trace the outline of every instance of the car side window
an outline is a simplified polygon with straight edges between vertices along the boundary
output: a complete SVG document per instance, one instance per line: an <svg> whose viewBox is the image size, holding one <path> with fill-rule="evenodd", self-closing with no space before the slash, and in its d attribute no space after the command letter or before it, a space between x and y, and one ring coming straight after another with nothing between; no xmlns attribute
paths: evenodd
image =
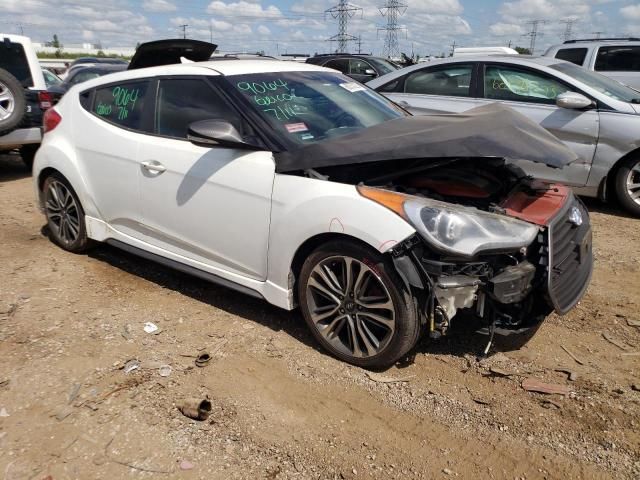
<svg viewBox="0 0 640 480"><path fill-rule="evenodd" d="M202 120L219 119L227 121L234 125L239 132L243 134L242 121L238 113L230 107L224 99L220 97L206 81L197 79L168 79L160 81L157 100L156 119L156 134L176 138L187 138L188 127L191 123Z"/></svg>
<svg viewBox="0 0 640 480"><path fill-rule="evenodd" d="M348 74L349 72L349 60L347 59L333 59L335 60L331 60L324 65L325 67L334 69L339 71L344 74Z"/></svg>
<svg viewBox="0 0 640 480"><path fill-rule="evenodd" d="M568 61L577 65L582 66L586 57L588 50L587 48L562 48L556 53L555 58L562 60Z"/></svg>
<svg viewBox="0 0 640 480"><path fill-rule="evenodd" d="M546 104L555 104L557 96L570 90L565 85L554 79L541 73L505 66L487 66L485 71L484 88L484 98L506 101L513 101Z"/></svg>
<svg viewBox="0 0 640 480"><path fill-rule="evenodd" d="M404 84L404 93L451 96L469 97L472 71L472 65L456 65L451 67L424 69L410 73L406 78Z"/></svg>
<svg viewBox="0 0 640 480"><path fill-rule="evenodd" d="M594 68L597 71L617 71L636 72L640 71L640 46L607 46L600 47L598 51Z"/></svg>
<svg viewBox="0 0 640 480"><path fill-rule="evenodd" d="M145 80L111 85L107 87L95 89L95 97L91 111L100 118L122 127L134 130L143 130L143 114L149 88L149 82Z"/></svg>
<svg viewBox="0 0 640 480"><path fill-rule="evenodd" d="M373 75L370 73L371 71L375 72L375 69L367 62L363 60L359 59L350 59L349 64L349 70L350 74L367 75ZM366 73L368 69L369 73Z"/></svg>

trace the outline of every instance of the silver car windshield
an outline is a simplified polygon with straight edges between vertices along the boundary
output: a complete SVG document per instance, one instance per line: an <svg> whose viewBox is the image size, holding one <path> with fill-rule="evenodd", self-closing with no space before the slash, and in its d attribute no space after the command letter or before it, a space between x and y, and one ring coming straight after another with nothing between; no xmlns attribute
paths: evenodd
<svg viewBox="0 0 640 480"><path fill-rule="evenodd" d="M631 103L640 103L640 92L639 92L605 76L585 69L579 66L569 63L559 63L550 66L550 67L579 81L607 96L616 100Z"/></svg>
<svg viewBox="0 0 640 480"><path fill-rule="evenodd" d="M228 77L234 87L249 103L261 117L289 143L297 145L309 144L361 130L408 114L388 100L372 90L343 75L326 72L314 71L310 72L287 72L240 75Z"/></svg>

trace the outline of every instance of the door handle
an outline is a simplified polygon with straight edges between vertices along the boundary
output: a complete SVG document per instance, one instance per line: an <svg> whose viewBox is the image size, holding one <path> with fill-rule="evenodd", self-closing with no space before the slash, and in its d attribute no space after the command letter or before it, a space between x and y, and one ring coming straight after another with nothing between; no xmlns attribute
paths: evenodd
<svg viewBox="0 0 640 480"><path fill-rule="evenodd" d="M403 100L399 100L401 101L397 101L399 102L397 103L403 107L408 107L410 106L409 103Z"/></svg>
<svg viewBox="0 0 640 480"><path fill-rule="evenodd" d="M161 164L159 162L153 161L143 161L145 162L141 162L142 167L146 170L151 172L160 174L166 171L166 167L165 167Z"/></svg>

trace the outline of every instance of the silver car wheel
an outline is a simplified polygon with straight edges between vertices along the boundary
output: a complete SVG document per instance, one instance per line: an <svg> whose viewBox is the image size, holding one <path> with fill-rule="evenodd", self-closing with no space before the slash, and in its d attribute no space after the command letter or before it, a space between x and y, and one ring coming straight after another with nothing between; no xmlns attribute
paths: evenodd
<svg viewBox="0 0 640 480"><path fill-rule="evenodd" d="M8 118L13 114L15 107L15 99L13 94L7 85L0 81L0 121L4 120Z"/></svg>
<svg viewBox="0 0 640 480"><path fill-rule="evenodd" d="M626 181L627 194L634 202L640 205L640 159L636 164L632 166L628 174Z"/></svg>
<svg viewBox="0 0 640 480"><path fill-rule="evenodd" d="M67 187L61 182L54 180L49 185L46 192L45 201L45 205L46 215L54 235L61 241L68 245L72 244L78 239L80 232L80 216L78 206L73 196Z"/></svg>
<svg viewBox="0 0 640 480"><path fill-rule="evenodd" d="M314 267L307 282L306 297L307 304L313 324L321 336L334 348L342 353L359 358L371 357L383 351L390 342L396 327L396 313L392 298L382 279L369 267L360 261L348 256L335 256L324 259Z"/></svg>

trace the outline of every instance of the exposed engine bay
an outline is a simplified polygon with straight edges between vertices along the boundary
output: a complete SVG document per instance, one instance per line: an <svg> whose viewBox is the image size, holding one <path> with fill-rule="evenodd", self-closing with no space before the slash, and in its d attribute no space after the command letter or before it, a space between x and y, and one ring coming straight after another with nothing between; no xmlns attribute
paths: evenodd
<svg viewBox="0 0 640 480"><path fill-rule="evenodd" d="M417 229L417 234L397 245L390 252L397 270L408 287L422 303L420 309L431 336L436 337L448 333L453 319L471 318L490 328L492 338L496 329L512 331L536 326L551 312L565 313L582 297L591 273L591 233L585 208L566 187L541 183L526 176L522 170L499 159L450 158L429 162L384 162L323 168L305 172L307 176L357 185L359 192L404 216ZM563 279L570 275L581 284L577 287L563 284ZM524 232L519 241L517 231L511 236L510 224ZM557 241L550 234L555 229L562 231L562 238ZM504 238L499 241L491 239L492 232L500 232ZM558 243L559 252L551 251L553 243ZM393 200L384 198L387 194L395 195ZM485 246L475 250L474 242ZM393 206L402 200L402 209Z"/></svg>

